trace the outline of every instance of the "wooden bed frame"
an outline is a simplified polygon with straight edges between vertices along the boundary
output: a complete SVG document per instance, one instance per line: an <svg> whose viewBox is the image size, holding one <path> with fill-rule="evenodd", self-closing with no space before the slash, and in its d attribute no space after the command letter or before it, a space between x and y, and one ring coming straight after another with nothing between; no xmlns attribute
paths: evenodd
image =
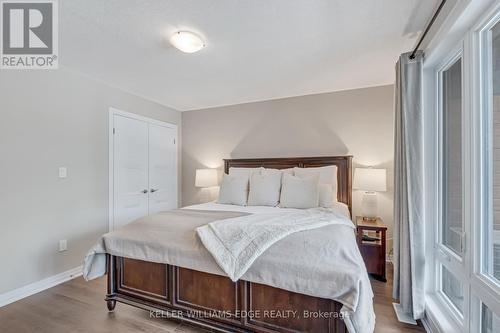
<svg viewBox="0 0 500 333"><path fill-rule="evenodd" d="M340 317L341 304L332 300L310 296L247 281L240 280L236 283L225 277L175 266L107 255L108 288L106 298L108 310L113 311L117 301L151 311L150 318L174 318L207 329L219 332L297 333L302 332L316 332L343 333L347 332L344 322ZM338 165L338 201L346 203L351 211L352 156L336 156L331 157L279 158L249 159L224 159L226 174L230 167L262 167L283 169L293 167L317 167L329 165Z"/></svg>

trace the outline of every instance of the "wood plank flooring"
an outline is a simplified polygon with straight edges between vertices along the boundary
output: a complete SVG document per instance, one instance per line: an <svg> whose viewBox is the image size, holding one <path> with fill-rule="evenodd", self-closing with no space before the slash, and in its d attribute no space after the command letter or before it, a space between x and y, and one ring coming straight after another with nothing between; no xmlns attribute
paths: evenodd
<svg viewBox="0 0 500 333"><path fill-rule="evenodd" d="M104 277L87 283L81 277L24 299L4 307L0 308L0 333L22 333L26 332L53 333L82 332L103 333L113 332L120 333L145 332L184 333L206 332L204 330L170 320L149 318L149 312L126 305L118 303L114 313L108 313L104 299L106 288L106 281ZM419 332L426 332L421 326L416 326L398 323L392 307L392 274L388 273L388 283L372 281L375 298L374 302L377 321L375 332L380 333Z"/></svg>

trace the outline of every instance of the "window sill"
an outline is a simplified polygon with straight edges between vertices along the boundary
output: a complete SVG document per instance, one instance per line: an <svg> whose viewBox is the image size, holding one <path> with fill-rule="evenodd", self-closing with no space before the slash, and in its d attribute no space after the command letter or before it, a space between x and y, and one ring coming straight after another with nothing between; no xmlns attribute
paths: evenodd
<svg viewBox="0 0 500 333"><path fill-rule="evenodd" d="M455 321L450 314L445 311L445 307L438 298L436 294L428 294L426 298L425 325L429 332L434 333L452 333L463 332L463 328L458 325Z"/></svg>

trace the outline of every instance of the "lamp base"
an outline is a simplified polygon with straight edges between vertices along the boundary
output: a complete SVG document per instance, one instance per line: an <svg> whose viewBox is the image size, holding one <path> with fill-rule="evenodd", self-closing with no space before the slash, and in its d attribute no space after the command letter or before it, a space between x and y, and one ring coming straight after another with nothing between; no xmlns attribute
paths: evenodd
<svg viewBox="0 0 500 333"><path fill-rule="evenodd" d="M365 192L362 199L362 215L364 220L375 220L377 217L377 199L376 192Z"/></svg>

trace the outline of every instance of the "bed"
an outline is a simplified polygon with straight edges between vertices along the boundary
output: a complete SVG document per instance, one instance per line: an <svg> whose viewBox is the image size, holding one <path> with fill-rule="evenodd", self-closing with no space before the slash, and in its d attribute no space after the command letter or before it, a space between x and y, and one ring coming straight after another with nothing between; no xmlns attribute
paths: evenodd
<svg viewBox="0 0 500 333"><path fill-rule="evenodd" d="M374 320L371 287L361 257L357 248L353 231L347 227L331 226L291 235L267 250L240 279L234 282L224 274L194 235L192 228L220 218L221 214L226 218L243 213L262 214L284 209L273 207L245 207L207 203L160 214L146 219L141 227L148 224L151 232L142 239L135 239L133 226L128 229L128 234L116 234L90 253L92 265L84 274L91 279L103 273L92 274L92 268L105 264L108 284L106 300L109 311L113 311L117 301L151 311L151 317L173 318L219 332L327 332L331 333L356 332L362 333L373 331ZM350 217L351 207L351 156L333 157L279 158L257 159L225 159L225 173L232 167L260 167L282 169L293 167L315 167L336 165L338 169L338 203L331 209ZM157 228L171 220L170 215L187 222L176 223L176 234L163 234ZM117 250L125 241L137 241L134 253ZM310 253L326 252L326 259L318 259ZM159 241L164 243L164 248L160 251L154 248Z"/></svg>

